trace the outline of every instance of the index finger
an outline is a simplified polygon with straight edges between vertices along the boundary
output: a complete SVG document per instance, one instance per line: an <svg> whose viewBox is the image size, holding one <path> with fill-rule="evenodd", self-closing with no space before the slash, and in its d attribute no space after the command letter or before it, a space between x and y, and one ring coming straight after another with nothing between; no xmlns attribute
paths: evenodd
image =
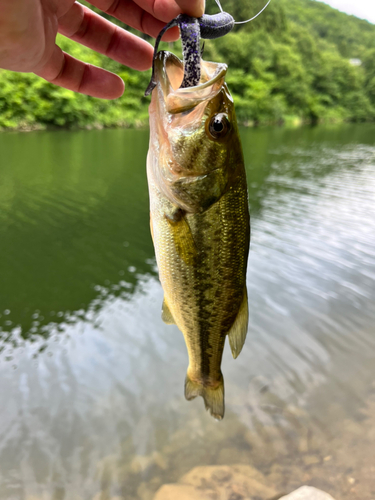
<svg viewBox="0 0 375 500"><path fill-rule="evenodd" d="M203 16L205 9L205 1L203 0L175 0L182 12L193 17L199 17Z"/></svg>
<svg viewBox="0 0 375 500"><path fill-rule="evenodd" d="M204 14L205 0L134 0L134 2L147 12L151 14L156 18L161 20L164 22L168 22L182 13L195 17L200 17Z"/></svg>

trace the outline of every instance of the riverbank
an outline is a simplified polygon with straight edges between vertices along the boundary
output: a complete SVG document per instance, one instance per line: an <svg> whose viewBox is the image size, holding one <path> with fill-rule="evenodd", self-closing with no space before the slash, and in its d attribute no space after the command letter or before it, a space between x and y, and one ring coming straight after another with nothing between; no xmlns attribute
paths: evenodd
<svg viewBox="0 0 375 500"><path fill-rule="evenodd" d="M95 122L82 126L72 123L67 126L48 125L41 123L32 123L22 122L15 126L4 127L0 127L0 132L25 132L48 131L65 131L92 130L117 129L144 129L148 128L148 116L132 122L123 121L103 124L104 123ZM238 122L239 126L247 128L278 127L296 128L306 126L329 125L340 125L353 123L349 120L334 118L323 120L317 122L313 120L307 120L297 116L288 116L281 120L260 122L249 120L242 122ZM367 123L374 123L374 121L369 119Z"/></svg>

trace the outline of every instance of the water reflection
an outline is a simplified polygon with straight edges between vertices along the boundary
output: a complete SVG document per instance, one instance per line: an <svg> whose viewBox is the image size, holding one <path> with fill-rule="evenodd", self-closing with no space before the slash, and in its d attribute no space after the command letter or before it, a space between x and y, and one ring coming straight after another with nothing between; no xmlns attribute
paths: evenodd
<svg viewBox="0 0 375 500"><path fill-rule="evenodd" d="M91 303L98 295L96 287L118 286L120 281L136 285L138 273L152 272L153 266L148 263L153 257L152 245L148 227L148 199L144 169L144 161L147 149L147 135L128 131L126 137L118 131L100 133L47 133L22 136L15 134L1 136L0 179L0 274L1 278L0 301L0 327L7 332L10 326L24 338L36 335L48 336L51 321L59 323L70 318L81 310L87 311Z"/></svg>
<svg viewBox="0 0 375 500"><path fill-rule="evenodd" d="M375 263L375 164L374 127L346 126L334 128L242 130L248 173L252 219L252 237L248 278L250 325L246 347L235 362L227 348L223 361L227 409L225 420L217 425L203 413L200 401L187 403L182 394L188 356L182 336L174 326L165 326L159 317L163 294L158 282L148 224L148 201L144 166L148 134L138 131L107 131L0 135L0 350L0 392L7 403L0 408L0 498L93 498L97 493L129 499L150 498L161 483L174 481L195 465L249 463L263 471L275 487L290 488L315 468L331 466L324 460L338 450L337 436L354 434L359 437L368 431L362 416L374 377ZM320 486L344 499L348 493L336 480L334 470L344 471L346 459L316 476L333 477ZM291 470L279 469L280 462Z"/></svg>

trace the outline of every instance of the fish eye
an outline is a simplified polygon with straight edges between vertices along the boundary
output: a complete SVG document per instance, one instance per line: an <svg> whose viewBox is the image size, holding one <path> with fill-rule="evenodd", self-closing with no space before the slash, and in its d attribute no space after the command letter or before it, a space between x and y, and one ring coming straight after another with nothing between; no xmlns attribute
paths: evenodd
<svg viewBox="0 0 375 500"><path fill-rule="evenodd" d="M210 119L208 127L208 131L212 138L217 139L222 138L226 135L230 128L230 124L227 115L223 113L220 113L215 115Z"/></svg>

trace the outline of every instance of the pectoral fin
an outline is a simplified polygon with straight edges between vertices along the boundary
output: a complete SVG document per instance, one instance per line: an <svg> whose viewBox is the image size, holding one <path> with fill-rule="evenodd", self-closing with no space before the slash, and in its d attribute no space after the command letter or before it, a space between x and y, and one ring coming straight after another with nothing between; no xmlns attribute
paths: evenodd
<svg viewBox="0 0 375 500"><path fill-rule="evenodd" d="M197 253L196 247L190 227L184 216L181 212L177 212L177 216L173 219L166 217L169 223L176 249L178 254L183 260L187 265L191 265L194 261L195 256Z"/></svg>
<svg viewBox="0 0 375 500"><path fill-rule="evenodd" d="M162 308L162 320L168 325L175 324L175 321L166 302L165 298L164 297Z"/></svg>
<svg viewBox="0 0 375 500"><path fill-rule="evenodd" d="M228 334L229 342L232 354L234 359L236 359L240 353L243 347L246 337L248 326L248 303L247 290L245 285L242 302L238 313L235 321L231 329Z"/></svg>

